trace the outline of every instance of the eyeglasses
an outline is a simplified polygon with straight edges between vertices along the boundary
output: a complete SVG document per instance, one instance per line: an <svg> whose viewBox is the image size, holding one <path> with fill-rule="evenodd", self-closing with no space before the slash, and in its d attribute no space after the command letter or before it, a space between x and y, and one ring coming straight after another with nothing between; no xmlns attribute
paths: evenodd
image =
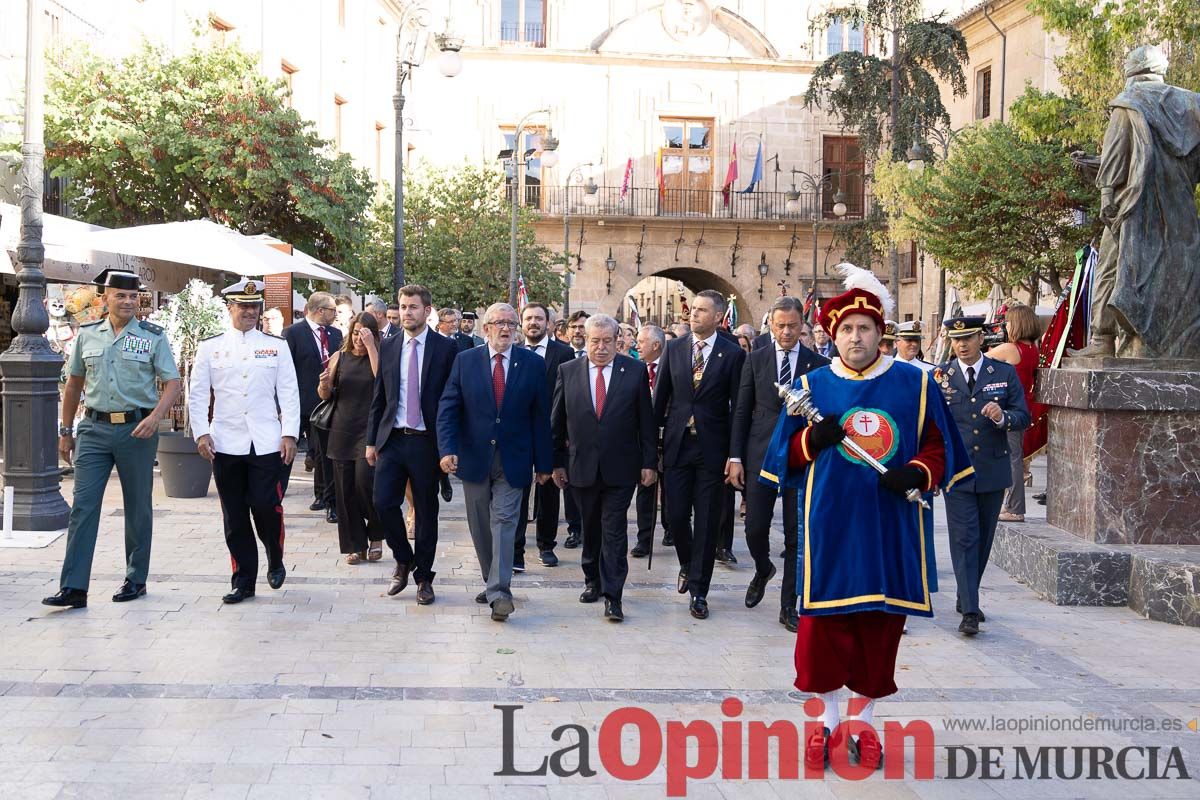
<svg viewBox="0 0 1200 800"><path fill-rule="evenodd" d="M504 320L499 320L497 321L492 321L486 323L496 327L507 328L518 328L518 323L514 321Z"/></svg>
<svg viewBox="0 0 1200 800"><path fill-rule="evenodd" d="M336 311L336 306L321 306L316 310L323 311Z"/></svg>

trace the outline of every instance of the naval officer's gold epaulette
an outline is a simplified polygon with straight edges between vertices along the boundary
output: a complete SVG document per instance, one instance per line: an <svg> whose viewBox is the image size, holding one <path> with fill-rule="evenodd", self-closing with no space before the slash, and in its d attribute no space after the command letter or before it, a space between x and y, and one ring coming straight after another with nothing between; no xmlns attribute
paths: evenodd
<svg viewBox="0 0 1200 800"><path fill-rule="evenodd" d="M156 335L162 334L164 330L161 326L157 325L146 320L141 320L139 323L141 328Z"/></svg>

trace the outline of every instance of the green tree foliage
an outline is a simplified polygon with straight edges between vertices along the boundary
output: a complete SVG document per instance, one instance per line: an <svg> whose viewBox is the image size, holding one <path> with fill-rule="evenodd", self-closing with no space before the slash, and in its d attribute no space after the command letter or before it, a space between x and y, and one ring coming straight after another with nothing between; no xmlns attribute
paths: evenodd
<svg viewBox="0 0 1200 800"><path fill-rule="evenodd" d="M424 165L405 176L405 280L422 284L431 290L435 304L471 309L507 300L510 257L510 206L506 198L504 173L494 166L464 164L454 168L437 168ZM522 207L518 223L518 263L530 299L556 305L563 292L562 277L550 268L562 257L535 243L534 212ZM372 208L369 243L364 251L364 277L370 290L387 295L392 283L393 241L393 196L390 190Z"/></svg>
<svg viewBox="0 0 1200 800"><path fill-rule="evenodd" d="M336 154L287 103L283 83L269 80L258 71L256 58L235 46L198 48L178 57L147 43L127 58L112 60L82 49L61 64L49 64L46 128L47 161L54 174L69 177L67 198L77 216L100 225L121 226L209 218L250 234L267 233L355 272L363 217L375 187L365 171L354 167L348 154Z"/></svg>
<svg viewBox="0 0 1200 800"><path fill-rule="evenodd" d="M845 50L826 59L814 72L804 96L806 107L820 106L832 112L844 127L858 133L869 159L888 141L891 152L899 159L911 143L916 130L950 122L942 100L937 78L948 84L955 96L965 96L967 90L963 67L968 59L966 39L955 27L936 18L924 18L922 0L867 0L831 8L812 20L811 31L819 35L835 24L846 23L864 29L867 37L874 37L873 53L888 53L887 57Z"/></svg>
<svg viewBox="0 0 1200 800"><path fill-rule="evenodd" d="M1077 210L1085 210L1094 221L1098 195L1077 170L1062 146L1024 140L1010 124L998 123L968 128L957 137L947 159L919 176L912 177L901 192L908 224L917 232L925 248L949 271L958 286L977 296L986 295L995 281L1008 289L1022 288L1036 300L1039 280L1049 284L1055 293L1062 289L1064 273L1075 251L1098 232L1096 223L1081 227L1077 223Z"/></svg>
<svg viewBox="0 0 1200 800"><path fill-rule="evenodd" d="M1195 0L1109 0L1099 3L1094 0L1030 0L1029 10L1041 15L1045 28L1066 38L1066 53L1056 60L1067 95L1078 105L1072 126L1088 151L1098 152L1106 123L1108 102L1123 89L1122 63L1130 49L1145 44L1166 44L1171 60L1167 81L1200 92L1200 8Z"/></svg>

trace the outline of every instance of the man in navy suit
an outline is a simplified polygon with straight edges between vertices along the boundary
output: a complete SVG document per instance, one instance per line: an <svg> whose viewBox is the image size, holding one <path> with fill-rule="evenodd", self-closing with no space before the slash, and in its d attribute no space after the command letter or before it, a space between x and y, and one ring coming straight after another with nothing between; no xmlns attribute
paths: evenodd
<svg viewBox="0 0 1200 800"><path fill-rule="evenodd" d="M664 429L663 444L666 497L670 527L680 564L677 592L691 594L690 612L696 619L708 618L707 597L727 494L724 485L728 474L732 411L735 405L746 353L734 342L718 334L717 327L727 308L727 299L715 290L705 290L697 294L691 308L691 334L667 343L653 401L656 419Z"/></svg>
<svg viewBox="0 0 1200 800"><path fill-rule="evenodd" d="M946 320L944 324L956 358L940 366L933 374L948 404L974 467L974 478L958 484L944 494L951 554L957 587L957 612L963 615L958 631L968 636L975 636L985 618L979 606L979 586L989 559L1004 494L1012 482L1007 432L1024 430L1030 423L1030 416L1016 371L1011 365L982 355L984 317L959 317Z"/></svg>
<svg viewBox="0 0 1200 800"><path fill-rule="evenodd" d="M551 568L559 563L555 552L560 504L560 489L552 480L534 487L526 487L515 535L514 572L523 572L525 568L525 552L530 494L535 497L536 539L540 564ZM575 357L572 348L549 334L549 311L545 305L531 302L522 311L522 329L525 339L524 348L538 354L545 362L548 395L552 397L560 364L570 361Z"/></svg>
<svg viewBox="0 0 1200 800"><path fill-rule="evenodd" d="M622 592L628 571L627 552L628 511L637 485L651 486L657 478L657 430L653 416L647 370L641 362L618 353L619 324L609 315L594 315L586 321L586 358L570 360L560 368L554 394L552 420L555 451L554 482L561 488L573 485L582 513L582 567L586 586L579 602L592 603L604 596L606 620L623 621Z"/></svg>
<svg viewBox="0 0 1200 800"><path fill-rule="evenodd" d="M381 341L379 363L366 438L366 460L376 467L374 502L391 552L396 561L388 594L393 597L406 587L411 570L418 587L417 602L422 605L434 603L433 566L438 536L438 493L441 474L435 433L438 404L458 351L453 341L431 333L426 322L433 306L429 290L412 283L401 288L398 293L402 333ZM411 484L416 536L415 549L408 542L402 506L406 486Z"/></svg>
<svg viewBox="0 0 1200 800"><path fill-rule="evenodd" d="M745 534L748 547L757 567L746 593L745 605L751 609L762 601L767 584L777 572L770 555L769 536L778 494L777 487L760 482L758 478L782 405L775 383L790 385L800 376L830 362L799 344L799 336L804 324L802 304L797 298L784 296L775 301L769 316L772 333L768 335L768 347L753 350L746 360L742 373L731 439L731 484L744 489L746 502ZM783 491L784 567L779 622L795 633L798 623L796 605L796 564L798 533L797 489L790 488Z"/></svg>
<svg viewBox="0 0 1200 800"><path fill-rule="evenodd" d="M545 363L532 351L512 347L518 324L516 312L507 302L490 305L484 315L485 345L458 353L438 408L437 429L442 470L462 479L468 524L487 588L475 601L490 604L492 620L503 621L515 610L510 588L516 527L522 495L534 471L540 484L549 479L553 464Z"/></svg>
<svg viewBox="0 0 1200 800"><path fill-rule="evenodd" d="M309 426L309 417L319 401L317 390L320 377L331 355L342 346L342 333L333 325L337 312L333 295L325 292L314 292L306 302L305 319L286 328L282 334L289 347L295 368L300 398L300 435L307 439L308 452L313 461L315 499L309 508L314 511L325 510L327 522L337 523L332 464L324 454L320 434ZM285 492L291 471L290 463L283 475L283 488Z"/></svg>

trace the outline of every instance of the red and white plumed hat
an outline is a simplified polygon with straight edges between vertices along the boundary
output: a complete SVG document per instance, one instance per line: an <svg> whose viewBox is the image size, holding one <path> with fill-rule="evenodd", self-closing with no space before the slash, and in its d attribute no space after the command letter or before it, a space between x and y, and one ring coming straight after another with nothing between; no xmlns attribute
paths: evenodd
<svg viewBox="0 0 1200 800"><path fill-rule="evenodd" d="M849 263L841 263L835 267L835 271L843 278L845 292L824 302L821 306L818 321L831 338L841 318L848 314L861 313L873 318L882 330L885 326L887 318L894 310L894 303L889 291L872 272Z"/></svg>

